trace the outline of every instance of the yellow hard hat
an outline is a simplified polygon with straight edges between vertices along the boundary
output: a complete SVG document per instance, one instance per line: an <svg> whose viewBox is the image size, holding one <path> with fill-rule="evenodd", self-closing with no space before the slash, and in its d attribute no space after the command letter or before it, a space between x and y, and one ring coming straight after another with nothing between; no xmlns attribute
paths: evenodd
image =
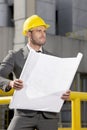
<svg viewBox="0 0 87 130"><path fill-rule="evenodd" d="M45 23L45 22L42 18L37 15L32 15L32 16L26 19L23 26L23 35L25 35L26 37L27 31L28 31L36 27L41 26L45 26L47 29L50 25Z"/></svg>

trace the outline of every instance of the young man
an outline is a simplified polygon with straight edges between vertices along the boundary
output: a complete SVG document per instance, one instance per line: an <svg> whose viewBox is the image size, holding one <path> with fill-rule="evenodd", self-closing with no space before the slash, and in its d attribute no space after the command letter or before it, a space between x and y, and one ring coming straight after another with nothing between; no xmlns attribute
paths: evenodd
<svg viewBox="0 0 87 130"><path fill-rule="evenodd" d="M17 51L10 51L8 55L6 57L1 64L0 69L0 89L1 87L4 91L8 91L12 88L13 88L20 91L23 87L23 81L19 79L21 73L25 62L27 58L28 54L32 48L35 51L41 51L42 53L49 54L46 50L44 50L43 46L46 42L46 31L49 26L49 25L45 23L45 22L42 18L37 15L34 15L30 17L24 22L23 30L23 34L28 38L28 42L26 46ZM57 130L58 128L58 113L50 112L29 110L21 109L16 109L14 113L14 116L8 128L8 130ZM17 79L13 80L14 81L7 79L8 75L12 72L14 72ZM62 99L66 100L69 98L70 92L71 91L67 91L67 92L63 94Z"/></svg>

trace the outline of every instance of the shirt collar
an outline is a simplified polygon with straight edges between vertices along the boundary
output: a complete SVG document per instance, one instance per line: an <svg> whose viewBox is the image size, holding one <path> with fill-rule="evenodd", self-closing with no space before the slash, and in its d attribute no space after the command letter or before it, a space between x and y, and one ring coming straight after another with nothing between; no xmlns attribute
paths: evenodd
<svg viewBox="0 0 87 130"><path fill-rule="evenodd" d="M27 42L27 46L29 50L31 50L36 51L30 46ZM42 52L42 47L38 50Z"/></svg>

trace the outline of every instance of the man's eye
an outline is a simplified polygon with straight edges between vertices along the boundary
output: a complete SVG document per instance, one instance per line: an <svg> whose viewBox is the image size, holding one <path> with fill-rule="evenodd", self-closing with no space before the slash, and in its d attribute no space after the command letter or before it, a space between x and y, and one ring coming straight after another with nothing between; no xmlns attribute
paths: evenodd
<svg viewBox="0 0 87 130"><path fill-rule="evenodd" d="M43 30L37 30L35 31L41 33L42 32L46 33L46 30L42 31Z"/></svg>
<svg viewBox="0 0 87 130"><path fill-rule="evenodd" d="M37 30L37 32L41 32L41 30Z"/></svg>
<svg viewBox="0 0 87 130"><path fill-rule="evenodd" d="M46 30L43 32L46 33Z"/></svg>

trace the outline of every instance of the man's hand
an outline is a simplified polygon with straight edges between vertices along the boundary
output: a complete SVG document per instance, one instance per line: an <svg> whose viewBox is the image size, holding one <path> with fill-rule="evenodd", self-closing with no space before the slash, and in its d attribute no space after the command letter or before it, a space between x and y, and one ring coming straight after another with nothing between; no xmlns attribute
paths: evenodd
<svg viewBox="0 0 87 130"><path fill-rule="evenodd" d="M23 81L20 79L14 79L16 80L10 81L9 85L10 87L15 89L18 90L22 89L23 87Z"/></svg>
<svg viewBox="0 0 87 130"><path fill-rule="evenodd" d="M67 91L62 95L61 99L66 100L68 100L70 97L70 92L72 91L69 90Z"/></svg>

